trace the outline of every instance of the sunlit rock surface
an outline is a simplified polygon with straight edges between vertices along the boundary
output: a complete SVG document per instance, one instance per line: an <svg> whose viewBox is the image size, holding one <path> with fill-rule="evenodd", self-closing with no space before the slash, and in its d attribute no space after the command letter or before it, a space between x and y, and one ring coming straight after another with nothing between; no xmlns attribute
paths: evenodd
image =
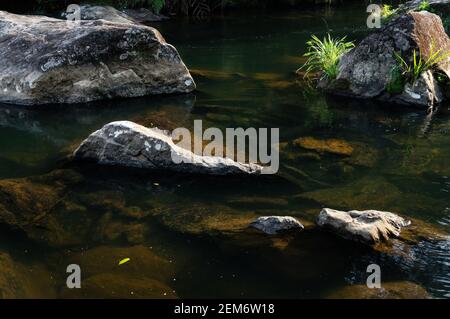
<svg viewBox="0 0 450 319"><path fill-rule="evenodd" d="M132 23L114 22L103 20L81 21L69 21L40 16L23 16L0 11L0 101L5 103L29 105L55 103L80 103L120 97L134 97L155 94L186 93L195 90L194 81L175 48L166 42L156 29L146 26Z"/></svg>
<svg viewBox="0 0 450 319"><path fill-rule="evenodd" d="M410 221L408 221L399 216L392 213L373 210L359 211L354 210L347 212L324 208L320 213L317 219L317 224L322 227L332 231L343 237L365 243L371 244L389 240L392 237L399 237L402 228L410 225Z"/></svg>
<svg viewBox="0 0 450 319"><path fill-rule="evenodd" d="M107 124L101 129L91 134L74 153L75 160L92 161L102 165L109 165L158 170L170 170L185 173L193 173L219 175L238 174L259 174L262 170L261 166L254 164L243 164L227 158L197 155L174 144L171 138L161 130L148 128L129 121L121 121Z"/></svg>
<svg viewBox="0 0 450 319"><path fill-rule="evenodd" d="M405 104L427 106L442 102L441 88L433 76L424 77L419 84L404 87L403 92L389 92L388 88L394 80L393 75L393 70L398 64L395 57L395 53L400 54L409 65L413 64L414 49L417 54L422 53L422 59L426 59L432 54L431 47L435 50L441 49L443 54L450 51L450 41L439 16L428 12L410 12L394 19L379 30L372 33L347 54L343 55L340 61L338 78L331 82L327 88L332 92L341 95L364 98L376 98ZM450 77L450 59L446 58L439 63L437 69Z"/></svg>

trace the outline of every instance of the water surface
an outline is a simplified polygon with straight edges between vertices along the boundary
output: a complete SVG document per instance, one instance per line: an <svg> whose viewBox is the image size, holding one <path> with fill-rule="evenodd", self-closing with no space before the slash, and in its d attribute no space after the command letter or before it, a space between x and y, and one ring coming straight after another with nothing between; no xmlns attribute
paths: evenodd
<svg viewBox="0 0 450 319"><path fill-rule="evenodd" d="M401 254L377 252L318 230L312 226L321 208L389 210L410 217L447 236L450 230L450 167L450 120L445 106L428 124L424 111L365 101L349 101L323 95L296 78L294 72L301 64L306 40L313 34L323 35L327 31L358 41L367 34L365 6L225 17L202 21L174 20L157 25L167 40L176 46L196 79L199 91L188 95L150 97L79 105L49 106L32 108L1 105L0 110L0 192L0 208L17 205L6 198L13 192L22 205L14 208L26 217L27 222L10 221L1 227L0 253L7 253L17 265L14 276L31 288L17 289L19 296L52 297L286 297L295 298L328 297L346 287L365 283L367 264L376 263L382 267L382 282L409 282L421 286L433 297L450 297L450 244L448 239L434 240L426 235L413 245L393 247ZM280 127L281 167L279 174L260 178L236 178L177 176L171 173L145 173L114 168L101 168L70 163L66 156L91 132L114 120L126 120L170 130L179 127L192 128L194 119L202 119L205 127ZM244 229L246 224L259 215L292 215L302 221L307 229L301 234L270 238ZM289 143L301 137L319 140L338 139L352 146L354 153L349 156L291 147ZM65 288L66 266L72 263L80 264L83 271L83 289L74 292ZM119 267L116 262L127 257L132 261ZM344 296L365 297L347 292Z"/></svg>

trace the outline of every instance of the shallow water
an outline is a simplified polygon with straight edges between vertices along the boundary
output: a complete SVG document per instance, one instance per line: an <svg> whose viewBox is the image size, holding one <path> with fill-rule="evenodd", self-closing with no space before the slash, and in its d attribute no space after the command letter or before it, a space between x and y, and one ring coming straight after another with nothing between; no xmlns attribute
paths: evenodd
<svg viewBox="0 0 450 319"><path fill-rule="evenodd" d="M329 97L310 89L295 77L294 72L302 63L300 56L311 33L322 34L329 28L336 35L348 35L348 39L359 40L367 33L365 7L357 7L215 18L208 21L174 20L157 25L168 42L175 45L196 79L199 91L189 95L152 97L78 105L50 106L35 108L0 106L0 188L0 209L17 205L7 197L16 194L21 206L14 208L26 217L26 224L11 220L0 228L0 253L8 253L16 264L25 266L14 278L32 288L15 288L19 297L220 297L325 297L352 284L365 284L367 264L378 263L382 270L382 282L410 281L422 286L434 297L450 297L450 202L450 169L448 163L450 152L450 120L446 106L427 124L424 111L364 101L352 101ZM350 157L290 147L281 148L281 168L278 175L258 178L236 178L177 176L170 173L144 173L114 168L100 168L70 163L66 157L91 132L114 120L130 120L144 125L170 129L193 126L194 119L202 119L205 127L279 127L281 145L304 136L321 140L332 138L344 141L356 150ZM388 210L425 222L433 232L443 233L448 239L433 240L425 235L415 245L394 247L400 254L377 252L312 228L314 219L324 206L342 209L369 209ZM256 215L294 215L308 227L301 234L271 238L243 229ZM65 286L66 266L72 263L80 264L83 276L82 291L69 291ZM117 267L117 261L130 257L130 262ZM51 174L32 179L22 178Z"/></svg>

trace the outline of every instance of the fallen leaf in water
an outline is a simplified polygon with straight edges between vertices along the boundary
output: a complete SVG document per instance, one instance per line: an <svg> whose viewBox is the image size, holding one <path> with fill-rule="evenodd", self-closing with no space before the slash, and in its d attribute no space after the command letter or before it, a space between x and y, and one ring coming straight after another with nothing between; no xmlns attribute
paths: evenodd
<svg viewBox="0 0 450 319"><path fill-rule="evenodd" d="M119 266L124 264L130 261L132 259L128 258L125 258L121 260L118 265L119 265Z"/></svg>

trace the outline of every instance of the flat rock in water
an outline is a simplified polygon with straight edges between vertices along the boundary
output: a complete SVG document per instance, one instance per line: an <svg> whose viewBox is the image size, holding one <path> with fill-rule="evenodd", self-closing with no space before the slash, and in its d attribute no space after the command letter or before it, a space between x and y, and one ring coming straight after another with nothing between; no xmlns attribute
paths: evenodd
<svg viewBox="0 0 450 319"><path fill-rule="evenodd" d="M170 136L158 129L151 129L126 120L107 124L101 129L91 134L79 147L74 153L74 159L93 161L99 164L157 170L170 170L185 173L218 175L239 174L261 174L263 167L255 164L247 164L236 162L228 158L197 155L174 144Z"/></svg>
<svg viewBox="0 0 450 319"><path fill-rule="evenodd" d="M327 208L323 208L317 219L317 224L345 238L369 244L374 244L379 242L388 240L392 237L399 237L402 228L410 225L410 221L407 221L401 217L393 213L373 210L358 211L354 210L346 212Z"/></svg>
<svg viewBox="0 0 450 319"><path fill-rule="evenodd" d="M157 30L151 27L129 22L120 16L111 20L124 19L119 22L112 22L104 20L78 21L69 21L40 16L22 16L0 11L0 101L4 103L27 105L36 105L52 103L81 103L104 99L145 96L152 94L187 93L193 91L196 87L193 79L177 51L172 45L168 44Z"/></svg>
<svg viewBox="0 0 450 319"><path fill-rule="evenodd" d="M250 227L257 229L267 234L272 235L285 231L299 230L303 230L304 226L296 219L290 216L264 216L258 218L250 224Z"/></svg>

